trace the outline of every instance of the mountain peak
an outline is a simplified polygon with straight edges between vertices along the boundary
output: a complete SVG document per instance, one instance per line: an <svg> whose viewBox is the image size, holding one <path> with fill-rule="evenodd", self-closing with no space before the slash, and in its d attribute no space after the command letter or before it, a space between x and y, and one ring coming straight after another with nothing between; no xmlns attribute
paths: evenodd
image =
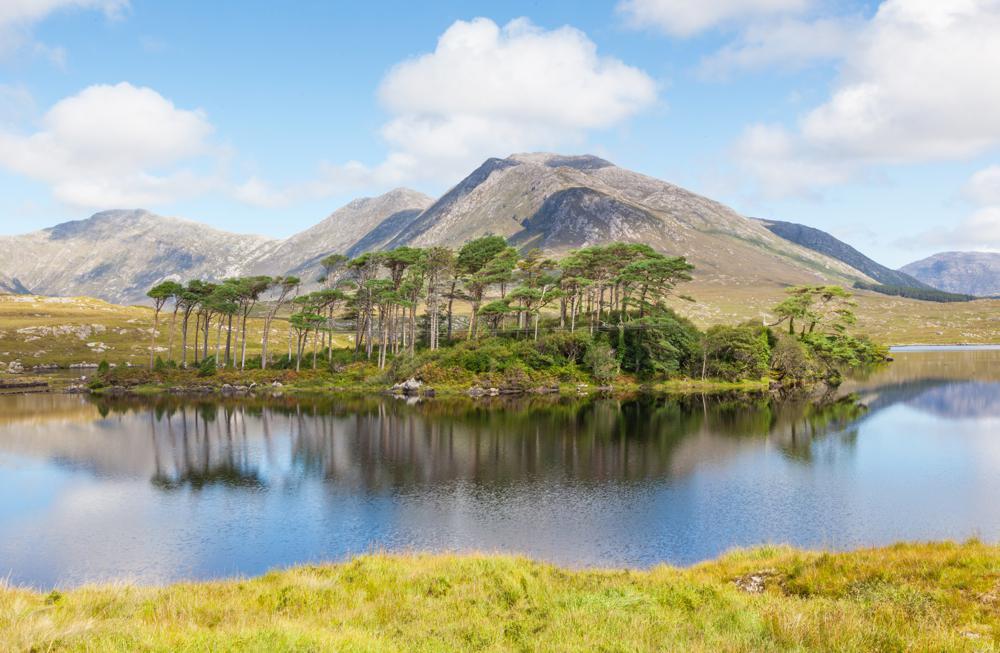
<svg viewBox="0 0 1000 653"><path fill-rule="evenodd" d="M982 296L991 296L1000 295L1000 253L979 251L965 252L942 252L904 266L900 270L936 288L949 292Z"/></svg>
<svg viewBox="0 0 1000 653"><path fill-rule="evenodd" d="M614 164L597 156L588 154L576 155L565 155L543 152L534 153L519 153L509 156L508 160L547 166L553 168L568 167L580 170L593 170L613 166Z"/></svg>

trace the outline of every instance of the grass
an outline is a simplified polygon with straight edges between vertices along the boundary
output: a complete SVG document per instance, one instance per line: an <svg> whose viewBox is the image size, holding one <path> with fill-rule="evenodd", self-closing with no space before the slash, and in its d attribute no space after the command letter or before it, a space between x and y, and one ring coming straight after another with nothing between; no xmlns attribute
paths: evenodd
<svg viewBox="0 0 1000 653"><path fill-rule="evenodd" d="M292 568L255 578L151 587L118 584L44 593L12 588L0 589L0 650L12 651L814 651L1000 651L1000 547L969 543L908 544L844 553L812 553L777 547L741 551L686 569L663 566L647 570L568 570L521 558L495 555L366 555L344 563Z"/></svg>
<svg viewBox="0 0 1000 653"><path fill-rule="evenodd" d="M970 302L940 303L888 296L868 291L853 290L857 303L857 331L869 335L874 341L889 345L916 344L990 344L1000 342L1000 300L979 300ZM701 328L714 324L725 323L731 324L746 320L760 321L769 314L768 309L784 299L784 291L777 287L753 287L696 282L684 287L683 292L692 296L697 300L695 304L673 299L674 308L692 320Z"/></svg>
<svg viewBox="0 0 1000 653"><path fill-rule="evenodd" d="M43 364L66 366L76 363L97 363L104 359L117 364L148 365L151 328L153 324L153 310L142 306L121 306L86 297L66 298L0 294L0 363L18 359L28 368ZM161 312L156 344L157 352L165 357L169 345L171 314L170 310ZM250 319L248 323L248 357L259 354L263 323L261 319ZM287 322L278 319L271 331L271 349L279 354L287 350ZM210 329L210 353L214 353L217 333L214 321ZM192 316L188 345L189 357L193 355L194 321ZM175 359L180 357L180 330L178 326L174 342ZM347 345L348 339L343 336L338 336L338 344Z"/></svg>
<svg viewBox="0 0 1000 653"><path fill-rule="evenodd" d="M0 362L21 361L26 368L48 364L64 366L85 362L95 364L103 359L116 364L148 365L152 311L148 307L116 305L90 298L50 298L30 296L0 295ZM1000 299L946 304L920 301L860 291L855 294L858 301L858 330L885 344L909 344L1000 343ZM675 300L677 310L703 328L709 325L761 319L784 295L777 286L761 287L695 282L683 290L696 298L696 303ZM279 354L287 351L288 332L285 321L277 320L271 334L271 351ZM156 344L158 353L165 355L169 341L170 311L162 313ZM259 354L262 321L253 318L249 323L248 356ZM351 336L337 335L335 345L349 346ZM209 348L214 352L216 332L212 327ZM175 358L179 358L179 334L175 340Z"/></svg>

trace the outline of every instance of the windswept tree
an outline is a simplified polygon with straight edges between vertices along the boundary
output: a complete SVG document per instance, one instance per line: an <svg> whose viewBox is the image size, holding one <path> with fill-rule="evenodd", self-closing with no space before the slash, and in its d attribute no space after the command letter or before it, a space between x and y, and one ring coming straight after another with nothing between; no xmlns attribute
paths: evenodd
<svg viewBox="0 0 1000 653"><path fill-rule="evenodd" d="M239 329L240 370L245 369L246 361L247 337L247 325L248 317L264 292L271 286L272 280L269 276L241 277L232 281L237 295ZM236 354L234 350L234 368Z"/></svg>
<svg viewBox="0 0 1000 653"><path fill-rule="evenodd" d="M438 350L439 342L441 303L444 295L443 291L445 283L455 265L455 255L451 249L444 247L432 247L427 250L424 262L427 282L427 297L426 301L428 321L428 345L431 350Z"/></svg>
<svg viewBox="0 0 1000 653"><path fill-rule="evenodd" d="M270 329L275 317L281 308L298 288L300 284L300 278L293 276L276 277L272 280L271 287L276 290L277 294L270 308L265 317L263 330L262 341L261 368L266 370L268 358L268 346Z"/></svg>
<svg viewBox="0 0 1000 653"><path fill-rule="evenodd" d="M850 292L839 286L830 285L795 286L787 290L788 296L772 310L779 318L769 326L776 326L788 322L788 334L796 334L795 325L798 319L801 324L800 336L812 333L818 328L834 333L842 333L851 325L855 323L856 319L853 309L856 305Z"/></svg>
<svg viewBox="0 0 1000 653"><path fill-rule="evenodd" d="M332 254L323 258L320 263L324 270L324 275L320 281L328 289L336 286L337 282L337 272L343 268L349 260L347 256L340 254Z"/></svg>
<svg viewBox="0 0 1000 653"><path fill-rule="evenodd" d="M478 314L487 289L508 275L515 263L510 254L513 250L507 246L505 239L501 236L487 235L468 242L459 250L456 266L461 275L472 310L468 331L468 338L476 338ZM506 268L506 262L510 262L510 267Z"/></svg>
<svg viewBox="0 0 1000 653"><path fill-rule="evenodd" d="M187 367L187 349L189 321L192 313L199 309L203 300L209 292L208 284L200 280L191 280L180 294L178 300L181 306L182 318L182 344L181 367ZM195 355L195 363L197 363L197 343L199 332L196 324L195 335L196 348Z"/></svg>
<svg viewBox="0 0 1000 653"><path fill-rule="evenodd" d="M155 345L159 322L159 314L166 303L170 300L174 300L175 302L184 289L179 283L172 281L164 281L150 289L147 294L154 301L154 319L151 333L150 352L150 369L154 368L155 356ZM173 315L176 315L176 307Z"/></svg>
<svg viewBox="0 0 1000 653"><path fill-rule="evenodd" d="M661 305L672 292L678 283L691 280L691 271L695 268L682 257L670 257L654 254L635 261L626 266L619 275L619 280L637 288L638 295L637 300L640 320L652 306Z"/></svg>
<svg viewBox="0 0 1000 653"><path fill-rule="evenodd" d="M216 287L206 300L213 312L219 316L217 324L215 357L216 365L223 368L228 366L231 350L232 320L239 310L239 287L230 280L229 279ZM225 354L223 359L221 345L222 339L222 331L224 324L227 331Z"/></svg>

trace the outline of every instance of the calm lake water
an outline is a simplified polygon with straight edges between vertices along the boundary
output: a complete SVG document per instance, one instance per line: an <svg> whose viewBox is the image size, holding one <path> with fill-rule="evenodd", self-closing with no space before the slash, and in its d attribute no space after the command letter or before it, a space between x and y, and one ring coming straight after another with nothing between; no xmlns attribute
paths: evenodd
<svg viewBox="0 0 1000 653"><path fill-rule="evenodd" d="M1000 350L899 351L897 362L847 386L867 408L841 404L828 408L745 397L562 401L434 401L416 405L389 399L257 403L99 402L83 397L51 395L0 396L0 574L16 584L46 587L118 579L147 582L257 574L274 567L342 558L372 550L496 551L517 552L572 566L647 566L663 562L688 565L736 547L775 543L842 549L902 540L979 537L1000 542Z"/></svg>

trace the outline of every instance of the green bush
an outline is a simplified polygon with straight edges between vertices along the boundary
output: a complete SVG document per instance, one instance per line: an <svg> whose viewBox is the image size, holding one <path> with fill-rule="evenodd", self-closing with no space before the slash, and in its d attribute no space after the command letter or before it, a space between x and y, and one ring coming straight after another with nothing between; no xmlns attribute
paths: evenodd
<svg viewBox="0 0 1000 653"><path fill-rule="evenodd" d="M583 358L592 341L590 334L585 328L574 332L564 331L555 332L541 337L535 344L539 351L554 358L561 358L568 362L579 364L584 362Z"/></svg>
<svg viewBox="0 0 1000 653"><path fill-rule="evenodd" d="M787 334L784 330L778 331L770 330L772 344L771 363L770 367L777 380L790 385L801 385L810 379L815 373L814 366L804 345L794 336Z"/></svg>
<svg viewBox="0 0 1000 653"><path fill-rule="evenodd" d="M106 359L102 359L99 363L97 369L97 373L102 375L107 374L110 370L110 364Z"/></svg>
<svg viewBox="0 0 1000 653"><path fill-rule="evenodd" d="M671 376L691 369L693 362L698 358L700 333L693 323L666 308L659 314L633 321L624 330L621 337L622 347L621 356L622 368L645 377L656 375Z"/></svg>
<svg viewBox="0 0 1000 653"><path fill-rule="evenodd" d="M703 340L703 371L706 376L731 381L750 379L759 379L768 373L771 354L767 329L755 325L729 326L717 325L708 329Z"/></svg>
<svg viewBox="0 0 1000 653"><path fill-rule="evenodd" d="M615 352L608 343L601 341L593 341L586 350L584 357L584 364L597 382L604 384L609 383L617 377L620 371L620 366Z"/></svg>
<svg viewBox="0 0 1000 653"><path fill-rule="evenodd" d="M215 358L213 355L205 358L200 362L197 374L200 377L207 377L214 376L217 371Z"/></svg>

